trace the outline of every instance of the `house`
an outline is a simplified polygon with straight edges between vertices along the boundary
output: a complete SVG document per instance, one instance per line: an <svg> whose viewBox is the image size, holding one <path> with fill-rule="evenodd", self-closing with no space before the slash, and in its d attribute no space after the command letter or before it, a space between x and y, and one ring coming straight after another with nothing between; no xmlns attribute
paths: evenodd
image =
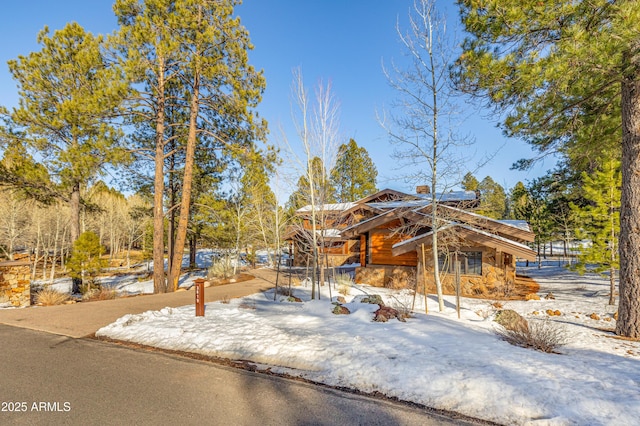
<svg viewBox="0 0 640 426"><path fill-rule="evenodd" d="M323 265L335 266L347 263L359 264L356 270L356 281L381 286L413 285L426 282L428 292L434 291L432 275L434 266L432 249L434 227L437 235L439 269L442 273L445 292L453 292L454 264L460 262L462 295L508 293L514 284L516 273L516 258L535 260L535 252L525 244L534 240L534 235L525 221L496 220L472 212L479 204L478 194L472 191L461 191L437 194L436 213L437 226L433 226L432 197L424 187L418 187L415 195L387 189L352 203L333 204L299 209L297 213L302 219L302 226L288 235L294 246L295 265L306 265L312 250L312 214L316 215L316 240Z"/></svg>

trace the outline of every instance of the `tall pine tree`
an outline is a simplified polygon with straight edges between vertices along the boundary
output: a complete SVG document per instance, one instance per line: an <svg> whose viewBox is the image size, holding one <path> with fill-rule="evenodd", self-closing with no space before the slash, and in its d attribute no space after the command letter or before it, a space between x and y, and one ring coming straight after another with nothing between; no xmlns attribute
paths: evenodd
<svg viewBox="0 0 640 426"><path fill-rule="evenodd" d="M578 219L579 227L576 231L576 237L589 241L581 250L576 267L582 273L595 264L594 272L608 272L610 280L610 293L609 304L615 304L615 276L620 262L618 252L618 239L620 228L620 190L621 182L620 161L612 158L606 158L603 162L601 168L592 174L583 174L583 184L584 198L590 203L584 207L572 205L573 210Z"/></svg>
<svg viewBox="0 0 640 426"><path fill-rule="evenodd" d="M337 202L351 202L365 197L376 192L377 170L365 147L359 147L354 139L350 139L348 143L339 146L336 164L332 169L330 173L330 180L335 191L335 198Z"/></svg>
<svg viewBox="0 0 640 426"><path fill-rule="evenodd" d="M469 34L457 63L456 72L458 87L486 99L498 109L507 113L504 125L507 134L523 138L542 152L557 151L572 153L576 151L601 153L608 150L617 152L621 146L622 169L620 252L620 302L616 333L628 337L640 338L640 244L640 156L640 62L638 28L640 24L640 8L635 0L563 0L554 2L509 0L458 0L464 25ZM525 167L531 160L519 163Z"/></svg>

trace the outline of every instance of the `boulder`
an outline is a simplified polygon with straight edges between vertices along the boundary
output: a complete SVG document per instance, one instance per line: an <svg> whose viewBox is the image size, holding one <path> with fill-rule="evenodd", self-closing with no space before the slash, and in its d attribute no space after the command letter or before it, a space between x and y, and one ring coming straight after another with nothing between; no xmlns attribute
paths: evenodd
<svg viewBox="0 0 640 426"><path fill-rule="evenodd" d="M528 330L528 321L515 311L510 309L504 309L506 310L501 310L496 313L494 320L496 322L508 330L515 331L520 331L524 332Z"/></svg>
<svg viewBox="0 0 640 426"><path fill-rule="evenodd" d="M368 295L360 300L361 303L376 304L381 305L379 306L384 306L384 303L381 296L376 294L372 295Z"/></svg>
<svg viewBox="0 0 640 426"><path fill-rule="evenodd" d="M378 310L374 312L374 316L373 320L377 322L386 322L391 319L395 318L402 322L406 322L404 315L400 314L397 310L390 307L385 306L381 306Z"/></svg>
<svg viewBox="0 0 640 426"><path fill-rule="evenodd" d="M348 308L337 303L332 311L333 314L338 315L346 315L350 314L350 312Z"/></svg>

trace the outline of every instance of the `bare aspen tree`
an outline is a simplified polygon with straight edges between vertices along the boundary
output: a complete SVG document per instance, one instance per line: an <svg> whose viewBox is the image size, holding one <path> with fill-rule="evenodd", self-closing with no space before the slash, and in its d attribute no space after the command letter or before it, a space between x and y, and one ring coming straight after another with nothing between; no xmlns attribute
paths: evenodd
<svg viewBox="0 0 640 426"><path fill-rule="evenodd" d="M445 18L437 12L434 0L415 0L409 16L408 29L405 33L398 22L396 29L403 47L409 58L409 65L404 69L393 63L391 68L382 67L390 85L399 95L392 105L392 112L380 119L382 126L387 130L391 143L396 146L393 154L402 170L411 170L402 177L407 181L422 184L429 182L431 209L433 279L435 283L440 311L444 310L444 303L439 268L439 230L443 225L438 213L438 196L459 183L467 158L462 148L468 148L471 142L468 137L460 137L454 132L460 123L456 122L458 111L455 100L455 93L450 82L449 67L453 60L454 44L452 38L447 35Z"/></svg>
<svg viewBox="0 0 640 426"><path fill-rule="evenodd" d="M308 191L305 195L309 204L310 231L308 235L312 256L312 298L316 298L316 285L321 283L324 279L324 271L321 264L319 247L325 247L325 211L323 206L332 200L328 176L328 172L332 167L337 150L339 138L338 129L338 105L332 93L330 84L324 85L320 81L315 92L315 102L313 106L310 105L309 95L305 86L301 69L295 69L292 90L294 104L297 108L297 113L293 114L298 137L301 143L305 158L300 159L294 154L303 170L302 174L308 183ZM320 267L320 281L316 283L316 273Z"/></svg>

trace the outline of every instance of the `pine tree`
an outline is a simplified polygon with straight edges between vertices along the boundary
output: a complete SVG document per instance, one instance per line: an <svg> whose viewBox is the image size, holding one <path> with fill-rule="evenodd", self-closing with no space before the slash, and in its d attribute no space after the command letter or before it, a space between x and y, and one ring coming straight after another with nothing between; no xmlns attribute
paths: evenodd
<svg viewBox="0 0 640 426"><path fill-rule="evenodd" d="M90 231L82 233L74 243L71 256L67 264L71 277L82 280L84 292L91 290L91 283L100 271L105 266L105 262L101 259L104 249L100 243L98 235Z"/></svg>
<svg viewBox="0 0 640 426"><path fill-rule="evenodd" d="M594 264L594 272L608 272L610 280L610 293L609 304L615 304L615 275L620 263L618 252L618 238L620 230L620 188L621 184L620 161L612 158L607 158L602 162L602 167L591 175L584 173L582 177L584 196L589 203L586 207L579 207L572 203L572 208L578 219L579 227L576 231L576 236L591 243L582 248L575 267L582 274Z"/></svg>
<svg viewBox="0 0 640 426"><path fill-rule="evenodd" d="M350 139L348 143L339 146L336 164L332 169L330 175L330 180L332 185L335 189L335 198L337 202L352 202L377 192L376 181L378 172L365 147L359 147L354 139Z"/></svg>
<svg viewBox="0 0 640 426"><path fill-rule="evenodd" d="M263 75L248 64L248 51L252 48L247 31L233 14L237 0L223 0L214 2L207 0L117 0L114 9L122 27L114 42L118 47L129 76L136 87L145 86L133 99L132 108L141 119L151 123L154 134L154 261L158 266L164 262L163 227L164 165L169 144L175 137L183 137L184 161L182 172L181 196L175 243L175 255L169 267L167 284L162 268L154 268L154 288L156 292L172 291L177 288L189 221L197 150L207 149L225 156L230 152L225 149L232 145L248 146L254 141L264 138L266 123L258 118L253 110L260 100L265 85ZM173 108L182 111L186 120L179 122L167 122L167 111ZM174 136L172 131L173 127L182 127L184 132ZM172 96L177 89L181 96Z"/></svg>
<svg viewBox="0 0 640 426"><path fill-rule="evenodd" d="M519 180L511 190L508 197L508 212L507 216L509 219L522 220L528 220L531 200L528 192L524 184Z"/></svg>
<svg viewBox="0 0 640 426"><path fill-rule="evenodd" d="M464 176L462 180L461 185L464 190L473 191L474 191L478 190L479 184L479 182L471 172L467 172Z"/></svg>
<svg viewBox="0 0 640 426"><path fill-rule="evenodd" d="M54 182L58 183L65 199L69 200L71 216L71 238L74 242L80 234L81 189L110 165L119 165L127 160L126 151L120 146L120 131L109 123L109 118L116 113L126 92L126 83L119 69L107 65L103 52L103 38L86 32L78 23L70 23L50 36L48 27L41 31L37 40L42 46L41 50L9 61L9 68L19 87L19 105L11 114L11 121L20 131L28 147L47 160L43 164ZM23 175L23 182L28 186L32 180ZM37 189L41 181L36 179L32 186Z"/></svg>
<svg viewBox="0 0 640 426"><path fill-rule="evenodd" d="M638 52L638 26L640 22L640 10L636 1L574 0L523 2L519 0L460 0L462 20L469 35L465 42L455 70L458 88L489 100L500 112L508 112L503 126L508 135L519 137L530 143L540 152L558 152L589 154L597 159L604 152L621 152L622 168L620 251L620 302L616 333L628 337L640 338L640 244L640 192L636 190L640 185L640 56ZM524 160L519 166L531 165L531 160Z"/></svg>
<svg viewBox="0 0 640 426"><path fill-rule="evenodd" d="M477 189L480 193L480 205L478 211L481 214L496 219L503 219L506 213L506 194L503 187L497 183L489 176L487 176L478 184Z"/></svg>

